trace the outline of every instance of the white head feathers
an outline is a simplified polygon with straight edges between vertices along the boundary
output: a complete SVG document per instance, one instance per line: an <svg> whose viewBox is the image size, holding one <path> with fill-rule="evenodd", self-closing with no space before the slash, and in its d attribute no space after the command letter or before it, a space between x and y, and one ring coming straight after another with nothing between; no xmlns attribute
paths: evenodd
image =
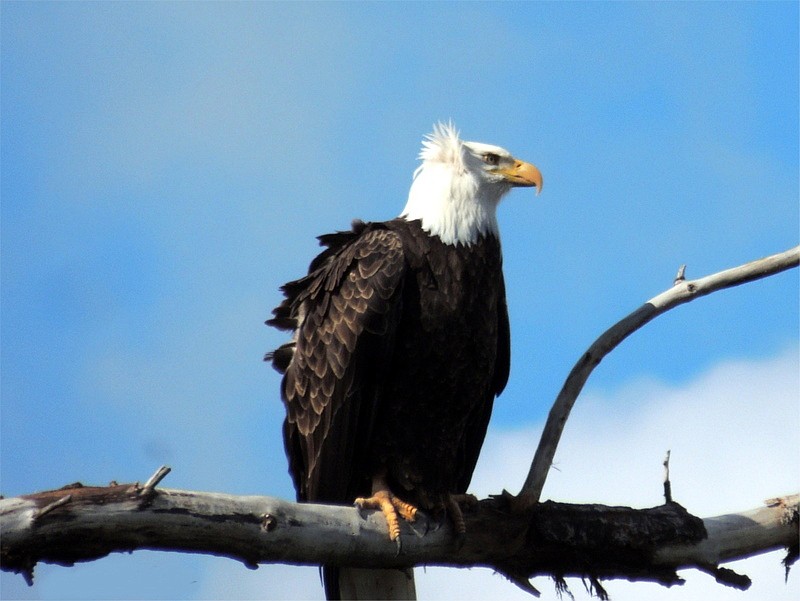
<svg viewBox="0 0 800 601"><path fill-rule="evenodd" d="M422 143L422 148L418 158L423 161L438 162L456 164L461 164L463 159L462 152L462 142L459 137L459 133L452 121L445 123L441 122L434 124L433 132L425 136ZM418 171L423 167L421 166L416 170Z"/></svg>
<svg viewBox="0 0 800 601"><path fill-rule="evenodd" d="M487 144L461 141L454 124L436 123L432 133L425 137L419 158L424 162L416 169L406 206L400 216L408 220L421 220L423 229L433 235L439 236L446 244L473 244L480 236L491 235L499 236L496 214L496 208L504 194L514 186L541 186L541 176L535 167L515 159L505 149Z"/></svg>

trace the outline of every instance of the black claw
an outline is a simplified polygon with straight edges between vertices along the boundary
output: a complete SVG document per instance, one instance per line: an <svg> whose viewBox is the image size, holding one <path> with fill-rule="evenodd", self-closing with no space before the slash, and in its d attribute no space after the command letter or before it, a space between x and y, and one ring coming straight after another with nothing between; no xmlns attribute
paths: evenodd
<svg viewBox="0 0 800 601"><path fill-rule="evenodd" d="M401 537L399 536L395 539L396 547L396 556L399 556L401 552L402 548Z"/></svg>

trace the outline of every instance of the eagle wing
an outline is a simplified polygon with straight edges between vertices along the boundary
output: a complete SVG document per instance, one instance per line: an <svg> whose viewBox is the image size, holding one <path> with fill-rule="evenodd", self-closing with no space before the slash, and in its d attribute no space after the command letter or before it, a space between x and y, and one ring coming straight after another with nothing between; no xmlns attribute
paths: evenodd
<svg viewBox="0 0 800 601"><path fill-rule="evenodd" d="M499 290L497 312L497 346L495 364L491 389L481 406L477 408L468 424L463 441L462 452L458 464L459 470L458 491L466 491L468 487L484 441L489 423L495 397L499 396L506 386L510 372L510 327L505 292L504 280L501 273L499 284Z"/></svg>
<svg viewBox="0 0 800 601"><path fill-rule="evenodd" d="M320 243L329 247L312 261L307 277L284 285L285 300L273 311L274 317L267 324L294 331L294 340L267 356L284 375L281 390L287 413L284 425L284 442L299 500L347 502L359 495L369 493L368 453L376 411L376 400L384 366L388 364L401 305L403 280L406 270L402 243L398 234L378 224L353 223L353 230L319 237Z"/></svg>

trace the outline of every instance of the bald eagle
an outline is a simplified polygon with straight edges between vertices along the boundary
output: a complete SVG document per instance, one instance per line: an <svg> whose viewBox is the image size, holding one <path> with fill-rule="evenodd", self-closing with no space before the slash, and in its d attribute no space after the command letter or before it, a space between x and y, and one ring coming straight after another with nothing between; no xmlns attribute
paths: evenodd
<svg viewBox="0 0 800 601"><path fill-rule="evenodd" d="M425 139L406 205L398 218L384 222L354 222L351 230L318 237L325 249L311 262L307 276L282 286L285 297L267 324L292 332L292 340L266 356L282 375L281 394L286 411L283 433L290 472L300 501L351 503L383 510L392 541L400 535L399 518L413 520L417 507L431 514L448 514L458 532L465 529L455 496L467 490L487 428L494 399L502 391L509 375L510 341L496 208L504 195L514 187L543 186L540 170L494 145L462 141L453 124L437 124ZM338 570L328 567L324 576L328 598L338 598Z"/></svg>

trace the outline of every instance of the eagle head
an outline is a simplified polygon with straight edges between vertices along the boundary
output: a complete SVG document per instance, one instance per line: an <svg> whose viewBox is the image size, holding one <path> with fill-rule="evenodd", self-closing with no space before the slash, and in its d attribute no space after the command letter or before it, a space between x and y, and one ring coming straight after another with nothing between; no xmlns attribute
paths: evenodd
<svg viewBox="0 0 800 601"><path fill-rule="evenodd" d="M481 236L491 235L499 236L496 214L496 208L503 196L513 187L537 187L537 195L542 189L542 175L534 165L517 159L501 147L483 143L462 141L453 123L436 123L432 133L425 137L419 157L422 162L415 172L406 207L400 216L408 220L420 220L425 231L440 238L447 244L473 244Z"/></svg>

